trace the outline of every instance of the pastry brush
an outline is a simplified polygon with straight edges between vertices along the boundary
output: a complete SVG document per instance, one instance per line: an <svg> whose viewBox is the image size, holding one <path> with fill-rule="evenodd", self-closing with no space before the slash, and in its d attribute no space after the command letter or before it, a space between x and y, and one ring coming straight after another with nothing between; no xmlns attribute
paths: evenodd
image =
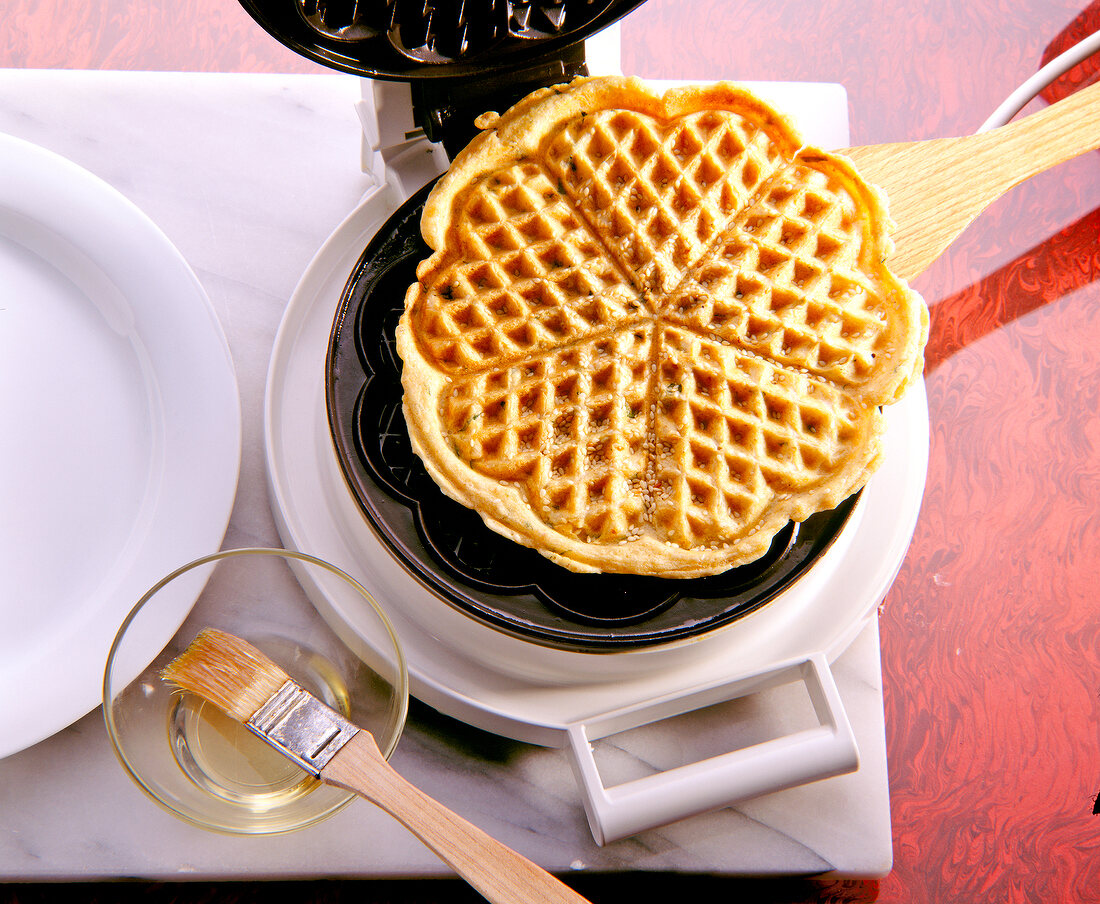
<svg viewBox="0 0 1100 904"><path fill-rule="evenodd" d="M384 758L370 732L355 725L302 688L260 650L231 634L207 627L161 672L164 680L208 700L321 781L354 792L394 816L488 900L500 904L577 904L586 900L555 877L462 818L405 780Z"/></svg>

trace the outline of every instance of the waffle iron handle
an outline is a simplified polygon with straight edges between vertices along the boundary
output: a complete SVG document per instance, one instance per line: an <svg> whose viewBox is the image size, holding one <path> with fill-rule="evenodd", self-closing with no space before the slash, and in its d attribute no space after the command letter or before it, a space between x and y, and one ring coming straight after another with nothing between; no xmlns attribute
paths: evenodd
<svg viewBox="0 0 1100 904"><path fill-rule="evenodd" d="M817 654L777 665L763 673L705 687L609 713L567 726L567 743L594 838L600 845L678 820L780 790L855 771L860 763L856 741L825 656ZM595 762L593 742L617 733L798 681L804 682L819 724L794 733L605 788Z"/></svg>

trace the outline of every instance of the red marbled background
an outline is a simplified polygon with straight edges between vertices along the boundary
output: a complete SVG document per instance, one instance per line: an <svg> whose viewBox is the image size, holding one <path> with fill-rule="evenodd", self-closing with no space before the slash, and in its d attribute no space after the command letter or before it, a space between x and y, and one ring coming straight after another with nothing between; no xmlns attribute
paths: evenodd
<svg viewBox="0 0 1100 904"><path fill-rule="evenodd" d="M916 284L933 311L926 372L933 432L927 488L913 547L883 608L881 624L896 869L880 883L754 882L683 876L623 876L570 878L596 902L618 901L643 889L702 900L968 902L987 901L1100 902L1100 817L1092 813L1100 784L1100 332L1100 156L1094 152L1029 182L995 203ZM965 134L976 129L1008 93L1068 43L1100 27L1100 3L990 0L890 4L868 0L649 0L623 24L623 70L658 77L836 81L849 90L852 140L860 144ZM319 69L275 44L230 0L4 0L0 14L0 66L29 67L313 72ZM294 884L15 886L0 889L0 900L259 901L290 894L302 901L472 901L478 898L455 881L335 882ZM1046 94L1053 100L1091 78L1095 67L1085 64Z"/></svg>

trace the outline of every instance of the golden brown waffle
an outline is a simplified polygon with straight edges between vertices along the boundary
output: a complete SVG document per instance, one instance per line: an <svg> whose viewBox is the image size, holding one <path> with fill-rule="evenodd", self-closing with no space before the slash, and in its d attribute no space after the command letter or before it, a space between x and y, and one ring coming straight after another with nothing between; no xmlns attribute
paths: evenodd
<svg viewBox="0 0 1100 904"><path fill-rule="evenodd" d="M718 573L761 556L783 525L836 505L863 485L879 461L883 404L897 400L920 371L928 318L924 303L882 263L891 250L884 201L843 158L805 147L789 122L744 90L728 84L678 89L658 97L636 79L595 78L533 93L502 116L482 116L482 132L456 159L428 198L420 227L434 254L419 266L396 336L403 364L404 410L413 447L442 491L480 513L488 526L572 569L689 577Z"/></svg>

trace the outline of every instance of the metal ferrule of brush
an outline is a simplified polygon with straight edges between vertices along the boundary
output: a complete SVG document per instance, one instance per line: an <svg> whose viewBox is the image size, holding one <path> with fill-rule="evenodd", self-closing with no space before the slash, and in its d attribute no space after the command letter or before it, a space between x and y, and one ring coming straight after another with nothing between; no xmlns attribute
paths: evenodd
<svg viewBox="0 0 1100 904"><path fill-rule="evenodd" d="M248 728L314 776L319 776L322 769L343 746L360 730L340 714L303 689L293 681L288 681L261 706L247 723Z"/></svg>

